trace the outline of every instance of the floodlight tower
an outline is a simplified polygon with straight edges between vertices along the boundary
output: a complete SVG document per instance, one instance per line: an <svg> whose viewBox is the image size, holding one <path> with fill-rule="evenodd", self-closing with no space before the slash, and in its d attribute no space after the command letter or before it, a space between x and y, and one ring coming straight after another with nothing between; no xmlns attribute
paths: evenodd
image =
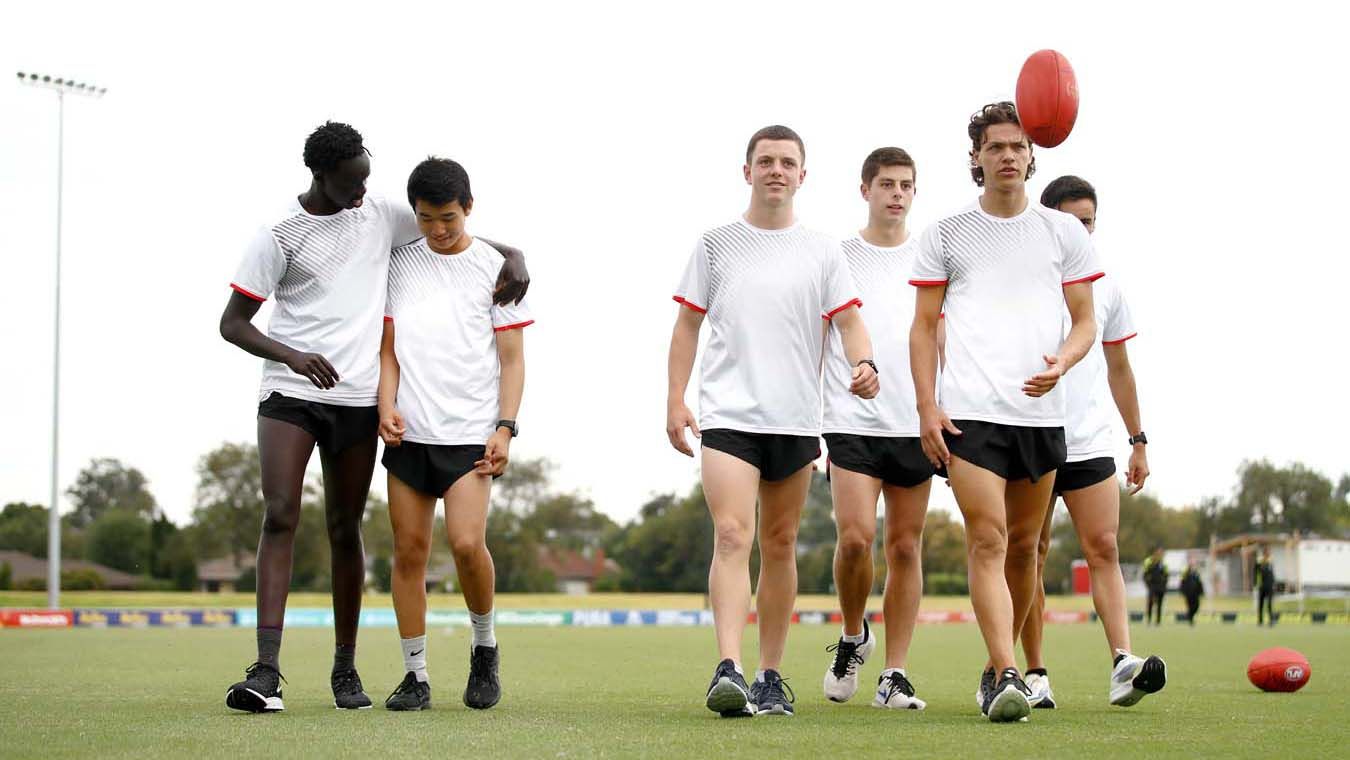
<svg viewBox="0 0 1350 760"><path fill-rule="evenodd" d="M60 355L62 193L63 185L64 95L71 94L100 98L106 93L106 89L83 82L32 73L18 72L17 77L20 84L51 90L56 93L58 102L58 137L54 324L51 448L48 560L47 584L49 609L59 608L60 584L60 518L58 506L58 456Z"/></svg>

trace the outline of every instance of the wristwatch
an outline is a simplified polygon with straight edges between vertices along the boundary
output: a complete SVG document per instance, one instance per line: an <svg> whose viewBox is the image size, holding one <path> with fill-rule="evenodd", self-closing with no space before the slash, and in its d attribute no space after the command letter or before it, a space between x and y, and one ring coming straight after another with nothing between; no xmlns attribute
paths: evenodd
<svg viewBox="0 0 1350 760"><path fill-rule="evenodd" d="M518 427L515 420L503 419L497 421L495 428L505 428L509 430L513 438L519 436Z"/></svg>
<svg viewBox="0 0 1350 760"><path fill-rule="evenodd" d="M1136 444L1141 444L1148 445L1148 440L1144 432L1141 431L1136 435L1131 436L1128 440L1129 444L1132 446Z"/></svg>
<svg viewBox="0 0 1350 760"><path fill-rule="evenodd" d="M871 367L875 375L880 375L875 363L872 359L868 358L859 361L855 366L856 367L866 364Z"/></svg>

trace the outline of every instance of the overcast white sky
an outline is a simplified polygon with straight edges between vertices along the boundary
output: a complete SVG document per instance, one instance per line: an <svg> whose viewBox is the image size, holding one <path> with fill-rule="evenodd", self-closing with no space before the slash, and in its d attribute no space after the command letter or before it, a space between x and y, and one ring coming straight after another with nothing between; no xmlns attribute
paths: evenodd
<svg viewBox="0 0 1350 760"><path fill-rule="evenodd" d="M806 138L808 177L796 200L802 222L843 236L866 221L856 176L863 156L881 144L905 146L920 164L913 230L976 196L965 167L965 121L982 103L1012 97L1019 65L1034 49L1058 48L1075 66L1083 99L1076 130L1061 148L1038 151L1033 193L1058 174L1077 173L1095 182L1102 196L1096 245L1131 299L1141 335L1128 344L1139 382L1152 469L1149 491L1174 506L1228 491L1243 457L1301 460L1334 477L1345 471L1347 274L1341 135L1350 125L1342 24L1309 3L1132 3L1115 11L1096 3L512 3L323 3L320 18L285 3L25 3L7 7L0 31L0 274L0 398L0 500L48 501L56 138L56 96L15 83L19 69L92 81L110 89L104 100L67 99L62 376L61 481L64 487L92 457L113 456L145 472L162 507L180 523L190 515L197 460L220 442L253 440L260 362L219 339L216 324L244 244L264 217L309 184L300 151L310 129L329 118L355 124L375 156L371 190L399 197L409 169L428 152L455 158L469 169L477 198L470 231L519 245L529 257L536 324L527 331L528 381L515 457L543 455L557 460L559 485L588 492L603 511L623 521L653 492L687 489L697 478L696 463L671 451L664 436L665 357L676 308L670 296L698 232L740 214L749 198L740 173L746 139L760 125L785 122ZM949 491L938 487L934 504L951 506Z"/></svg>

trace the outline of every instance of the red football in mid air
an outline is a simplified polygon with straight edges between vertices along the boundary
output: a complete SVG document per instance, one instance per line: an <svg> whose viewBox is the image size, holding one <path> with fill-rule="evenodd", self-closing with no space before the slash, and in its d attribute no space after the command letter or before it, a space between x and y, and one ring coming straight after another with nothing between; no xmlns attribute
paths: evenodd
<svg viewBox="0 0 1350 760"><path fill-rule="evenodd" d="M1048 49L1035 52L1024 63L1018 78L1016 89L1016 106L1023 129L1037 146L1049 148L1061 144L1069 135L1075 123L1078 111L1079 97L1075 74L1067 59L1057 51Z"/></svg>
<svg viewBox="0 0 1350 760"><path fill-rule="evenodd" d="M1291 649L1280 647L1274 647L1260 652L1254 656L1248 664L1247 675L1251 683L1264 691L1273 692L1293 692L1303 687L1310 679L1311 669L1308 660L1300 653Z"/></svg>

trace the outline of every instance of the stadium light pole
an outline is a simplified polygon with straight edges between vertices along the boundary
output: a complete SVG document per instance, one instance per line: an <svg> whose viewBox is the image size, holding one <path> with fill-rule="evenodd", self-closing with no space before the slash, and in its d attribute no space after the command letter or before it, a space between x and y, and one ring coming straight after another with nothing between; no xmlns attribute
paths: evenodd
<svg viewBox="0 0 1350 760"><path fill-rule="evenodd" d="M48 606L52 609L59 608L60 588L60 518L58 506L60 341L61 291L61 256L63 176L64 100L66 93L100 98L106 93L106 89L82 82L31 73L17 72L20 84L51 90L56 93L58 102L57 192L53 363L53 378L50 487L48 559Z"/></svg>

